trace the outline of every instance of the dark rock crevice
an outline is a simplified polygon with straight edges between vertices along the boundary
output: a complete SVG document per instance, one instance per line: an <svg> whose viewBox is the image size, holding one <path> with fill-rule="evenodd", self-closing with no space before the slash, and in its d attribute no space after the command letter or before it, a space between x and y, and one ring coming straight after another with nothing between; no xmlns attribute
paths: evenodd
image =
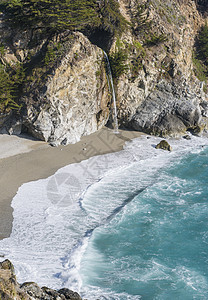
<svg viewBox="0 0 208 300"><path fill-rule="evenodd" d="M208 14L208 4L207 0L195 0L196 4L196 6L199 12L203 14L205 16L207 16Z"/></svg>
<svg viewBox="0 0 208 300"><path fill-rule="evenodd" d="M112 32L109 31L102 28L93 28L95 29L87 30L84 32L83 33L87 36L91 43L97 46L107 52L109 52L110 49L113 41L114 36Z"/></svg>

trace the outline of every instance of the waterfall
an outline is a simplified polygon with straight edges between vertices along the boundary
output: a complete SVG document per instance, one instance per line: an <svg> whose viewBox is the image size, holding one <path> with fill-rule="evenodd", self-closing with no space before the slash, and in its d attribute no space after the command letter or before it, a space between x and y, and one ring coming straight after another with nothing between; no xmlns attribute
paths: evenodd
<svg viewBox="0 0 208 300"><path fill-rule="evenodd" d="M201 98L203 97L204 91L203 90L204 86L204 82L203 80L200 84L200 88Z"/></svg>
<svg viewBox="0 0 208 300"><path fill-rule="evenodd" d="M110 92L112 92L113 103L114 109L114 131L115 133L119 133L118 130L118 124L117 115L116 98L115 91L113 81L112 73L109 59L107 54L104 50L103 52L106 60L107 66L107 78Z"/></svg>

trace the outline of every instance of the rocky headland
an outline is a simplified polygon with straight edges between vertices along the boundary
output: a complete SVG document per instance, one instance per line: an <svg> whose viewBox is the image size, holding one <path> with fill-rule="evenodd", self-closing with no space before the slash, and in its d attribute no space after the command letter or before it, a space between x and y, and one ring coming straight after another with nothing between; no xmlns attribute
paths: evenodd
<svg viewBox="0 0 208 300"><path fill-rule="evenodd" d="M116 94L119 126L141 131L160 136L180 136L188 130L195 134L199 134L208 129L208 110L206 72L206 63L198 58L197 40L201 29L206 25L207 6L202 1L184 0L176 1L156 0L138 1L132 0L93 1L100 21L74 28L64 27L58 30L44 30L44 21L31 22L24 10L24 4L21 12L19 6L16 14L24 14L24 22L17 18L13 21L9 14L13 12L9 6L2 5L0 18L1 70L7 71L7 75L11 74L13 80L18 79L14 86L16 90L14 97L3 101L0 107L0 131L4 133L15 134L27 132L39 139L49 142L55 145L79 142L81 136L91 134L107 124L111 126L113 122L112 98L107 78L103 50L108 53L111 64ZM9 92L13 96L14 92Z"/></svg>

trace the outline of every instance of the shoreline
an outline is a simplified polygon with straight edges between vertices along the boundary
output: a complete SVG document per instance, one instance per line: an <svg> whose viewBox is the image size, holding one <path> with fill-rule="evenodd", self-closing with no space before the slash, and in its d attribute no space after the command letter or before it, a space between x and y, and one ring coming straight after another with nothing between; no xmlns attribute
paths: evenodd
<svg viewBox="0 0 208 300"><path fill-rule="evenodd" d="M113 132L113 130L105 127L100 130L87 136L82 137L80 141L74 144L70 144L66 146L51 147L47 143L39 141L29 141L24 138L26 137L15 137L16 141L15 145L13 136L0 137L1 138L7 139L7 147L0 151L0 170L1 174L0 181L0 188L1 192L0 201L0 240L9 237L11 233L13 217L12 216L13 210L11 206L11 202L13 198L22 184L28 182L46 178L54 174L59 169L67 165L80 162L94 156L121 151L126 142L145 134L137 131L119 130L118 134ZM5 149L10 149L11 147L15 148L6 155L4 155Z"/></svg>

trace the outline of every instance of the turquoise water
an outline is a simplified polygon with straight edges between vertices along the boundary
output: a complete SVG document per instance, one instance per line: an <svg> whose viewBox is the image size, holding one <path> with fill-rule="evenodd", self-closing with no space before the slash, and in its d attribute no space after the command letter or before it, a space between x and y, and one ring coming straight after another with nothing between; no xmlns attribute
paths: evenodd
<svg viewBox="0 0 208 300"><path fill-rule="evenodd" d="M23 184L12 201L13 213L13 225L11 237L0 241L0 256L12 260L19 283L30 281L55 289L65 287L80 293L85 300L146 300L159 299L204 300L208 299L208 208L207 204L208 194L208 138L191 136L191 140L177 139L167 139L173 148L172 152L154 149L161 139L157 137L143 136L126 144L123 151L94 157L62 168L49 178Z"/></svg>
<svg viewBox="0 0 208 300"><path fill-rule="evenodd" d="M177 161L159 169L154 175L150 175L146 180L145 189L138 188L139 183L137 179L138 165L133 163L126 172L121 172L112 180L105 185L99 186L92 193L98 197L110 197L112 202L123 196L127 204L121 208L102 226L95 229L90 239L85 253L82 259L80 270L84 286L93 293L97 292L100 299L147 299L182 299L186 300L195 299L208 299L208 148L204 147L199 151L187 154Z"/></svg>

